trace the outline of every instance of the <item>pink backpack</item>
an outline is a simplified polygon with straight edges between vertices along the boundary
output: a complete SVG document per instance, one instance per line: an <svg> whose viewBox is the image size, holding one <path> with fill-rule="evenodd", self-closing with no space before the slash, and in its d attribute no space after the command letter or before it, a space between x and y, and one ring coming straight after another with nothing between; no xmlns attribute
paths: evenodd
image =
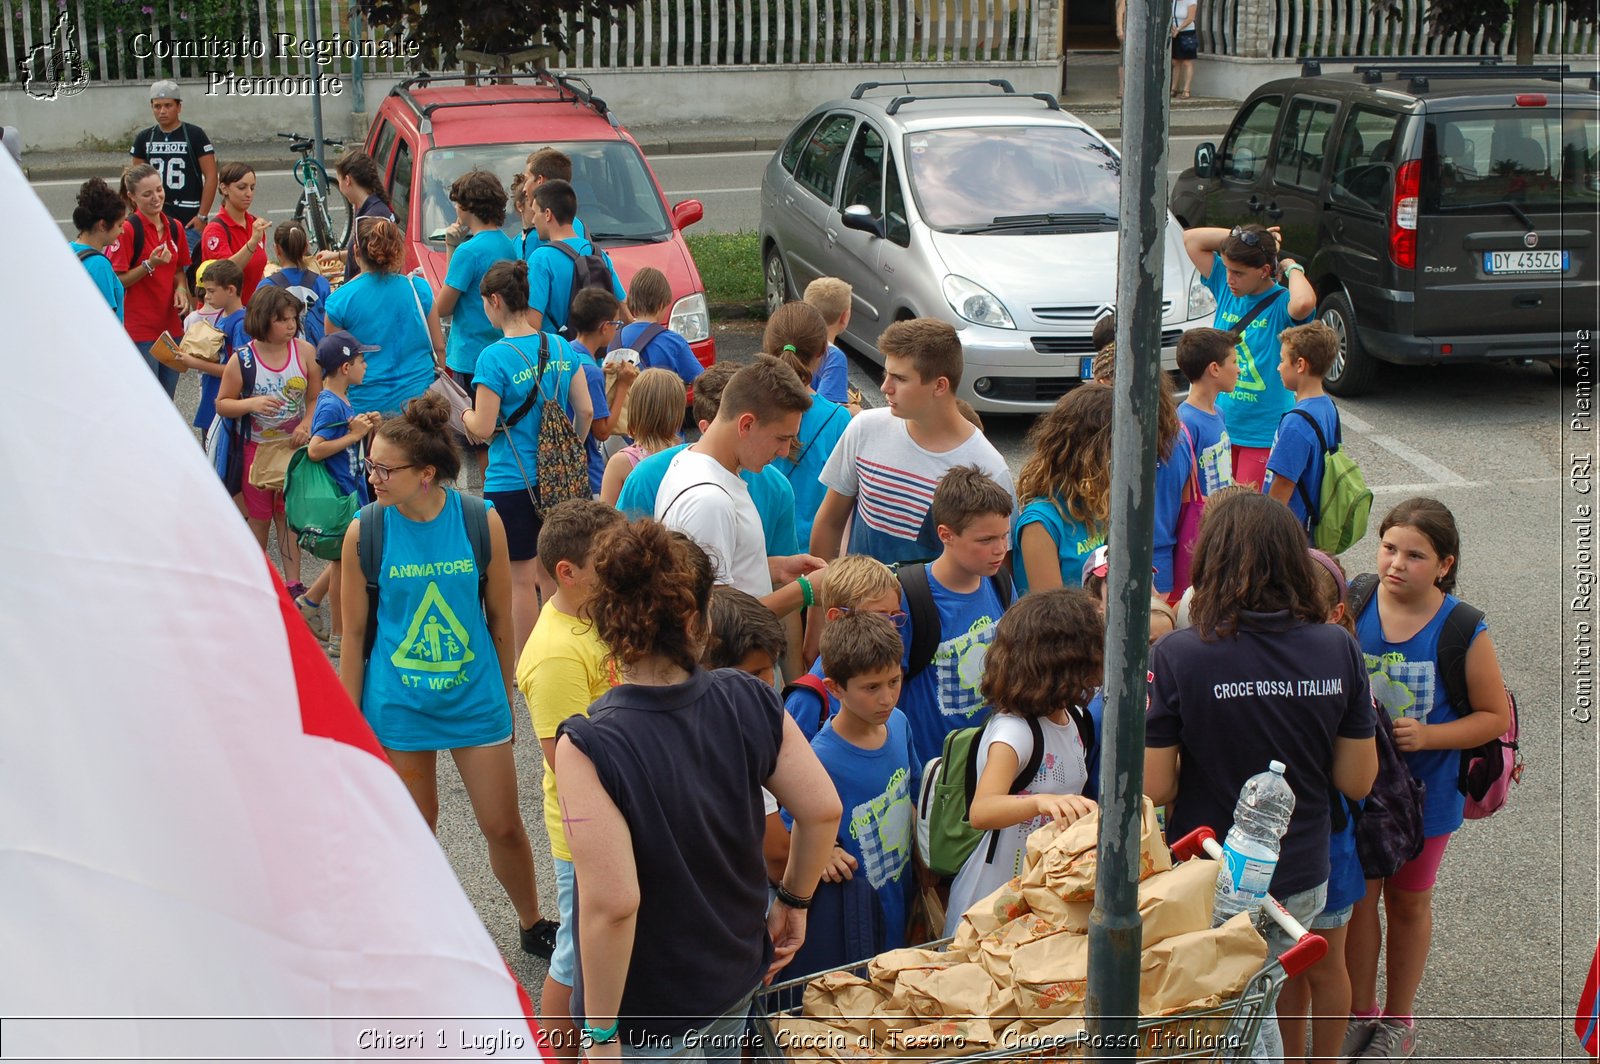
<svg viewBox="0 0 1600 1064"><path fill-rule="evenodd" d="M1477 747L1461 751L1458 788L1465 798L1464 815L1466 819L1483 819L1498 811L1508 802L1511 784L1520 783L1523 771L1519 742L1520 730L1517 703L1508 687L1506 693L1510 709L1510 724L1502 735ZM1467 695L1466 658L1471 639L1483 617L1482 611L1459 601L1447 618L1437 646L1437 661L1448 699L1461 716L1471 711Z"/></svg>

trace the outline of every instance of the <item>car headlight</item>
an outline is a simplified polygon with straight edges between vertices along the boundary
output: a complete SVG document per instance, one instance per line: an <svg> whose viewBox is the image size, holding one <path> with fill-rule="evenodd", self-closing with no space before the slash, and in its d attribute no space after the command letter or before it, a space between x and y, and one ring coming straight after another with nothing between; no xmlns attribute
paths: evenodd
<svg viewBox="0 0 1600 1064"><path fill-rule="evenodd" d="M703 341L710 337L711 333L708 304L703 293L695 293L680 299L674 304L668 324L669 328L691 343Z"/></svg>
<svg viewBox="0 0 1600 1064"><path fill-rule="evenodd" d="M1214 296L1205 285L1203 276L1196 270L1190 285L1188 295L1188 320L1213 316L1217 305Z"/></svg>
<svg viewBox="0 0 1600 1064"><path fill-rule="evenodd" d="M943 293L952 309L962 318L976 324L1013 330L1016 326L1002 302L988 290L972 281L957 275L947 275L943 283Z"/></svg>

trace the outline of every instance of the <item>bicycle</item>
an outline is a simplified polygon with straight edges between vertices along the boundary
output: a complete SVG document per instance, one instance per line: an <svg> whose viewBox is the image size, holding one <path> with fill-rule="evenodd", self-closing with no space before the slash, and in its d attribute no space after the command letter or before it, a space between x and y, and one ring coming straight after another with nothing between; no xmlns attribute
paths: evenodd
<svg viewBox="0 0 1600 1064"><path fill-rule="evenodd" d="M292 220L305 225L313 253L344 250L350 238L353 221L352 205L340 194L330 194L331 185L326 170L313 155L314 143L311 138L300 134L279 132L277 136L291 140L290 150L300 155L291 172L301 187L301 193ZM322 144L342 148L343 141L323 137ZM336 225L335 217L343 220Z"/></svg>

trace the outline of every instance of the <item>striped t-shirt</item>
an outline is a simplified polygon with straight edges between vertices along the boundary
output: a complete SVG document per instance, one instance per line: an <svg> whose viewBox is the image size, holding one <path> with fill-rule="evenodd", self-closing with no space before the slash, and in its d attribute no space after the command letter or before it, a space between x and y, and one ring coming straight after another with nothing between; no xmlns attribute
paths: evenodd
<svg viewBox="0 0 1600 1064"><path fill-rule="evenodd" d="M820 480L827 487L856 499L848 549L851 554L865 554L887 563L933 559L942 552L929 512L936 486L946 471L958 465L976 465L1016 497L1011 474L1002 456L979 431L955 448L935 454L912 441L905 421L886 408L864 411L852 420L823 469Z"/></svg>

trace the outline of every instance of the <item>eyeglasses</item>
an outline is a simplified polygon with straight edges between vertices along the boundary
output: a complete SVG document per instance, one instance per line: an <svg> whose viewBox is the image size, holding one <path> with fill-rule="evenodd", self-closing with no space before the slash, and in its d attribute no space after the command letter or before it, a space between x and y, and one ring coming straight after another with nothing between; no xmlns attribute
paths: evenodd
<svg viewBox="0 0 1600 1064"><path fill-rule="evenodd" d="M1236 237L1248 246L1258 248L1262 247L1262 233L1235 226L1230 233L1230 237Z"/></svg>
<svg viewBox="0 0 1600 1064"><path fill-rule="evenodd" d="M886 618L897 627L902 626L908 619L909 615L906 611L898 610L887 612L869 611ZM848 614L857 611L853 608L847 607L840 607L841 612Z"/></svg>
<svg viewBox="0 0 1600 1064"><path fill-rule="evenodd" d="M385 466L374 462L369 459L362 459L361 466L363 473L368 476L376 483L387 483L394 472L401 470L414 468L414 464L410 464L391 466Z"/></svg>
<svg viewBox="0 0 1600 1064"><path fill-rule="evenodd" d="M621 328L629 323L619 320L613 320L607 323L616 328Z"/></svg>

